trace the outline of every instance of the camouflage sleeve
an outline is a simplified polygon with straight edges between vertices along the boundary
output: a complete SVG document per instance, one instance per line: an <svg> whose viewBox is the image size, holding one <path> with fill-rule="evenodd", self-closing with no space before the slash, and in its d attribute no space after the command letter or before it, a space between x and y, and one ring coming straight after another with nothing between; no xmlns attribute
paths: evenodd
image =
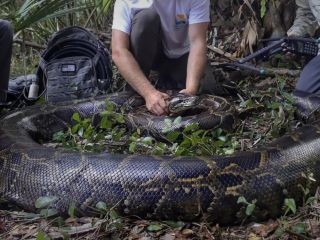
<svg viewBox="0 0 320 240"><path fill-rule="evenodd" d="M316 20L320 20L320 9L319 0L296 0L297 9L296 14L296 18L292 27L287 32L288 36L303 36L308 35L313 36L315 32L318 27L318 21Z"/></svg>

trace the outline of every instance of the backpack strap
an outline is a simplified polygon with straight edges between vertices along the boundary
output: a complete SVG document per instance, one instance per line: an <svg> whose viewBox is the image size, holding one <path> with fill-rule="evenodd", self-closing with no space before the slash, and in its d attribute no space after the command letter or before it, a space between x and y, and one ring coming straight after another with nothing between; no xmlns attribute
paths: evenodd
<svg viewBox="0 0 320 240"><path fill-rule="evenodd" d="M44 72L47 65L47 63L42 56L41 58L40 56L40 60L38 66L39 64L39 66L42 70Z"/></svg>
<svg viewBox="0 0 320 240"><path fill-rule="evenodd" d="M94 66L97 66L101 56L100 49L101 51L101 47L99 45L96 53L95 56L94 56L92 61L93 61Z"/></svg>

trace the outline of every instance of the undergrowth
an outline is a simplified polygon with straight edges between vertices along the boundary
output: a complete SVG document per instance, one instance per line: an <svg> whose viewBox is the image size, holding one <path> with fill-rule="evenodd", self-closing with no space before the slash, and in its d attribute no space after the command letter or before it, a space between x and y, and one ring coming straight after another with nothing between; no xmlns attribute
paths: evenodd
<svg viewBox="0 0 320 240"><path fill-rule="evenodd" d="M99 124L94 124L94 117L86 118L81 118L79 113L73 114L72 121L75 123L67 129L67 131L54 133L53 141L64 147L85 151L138 154L159 155L188 156L226 154L232 154L237 151L244 151L267 143L289 131L295 127L294 114L293 99L290 93L291 89L287 79L279 77L275 79L265 79L273 82L259 88L255 84L255 79L249 79L238 83L239 95L229 99L238 110L240 116L236 117L238 123L236 129L231 133L225 131L219 128L207 130L199 129L199 126L195 124L190 125L180 131L170 131L171 127L181 125L181 116L174 119L165 119L166 128L163 129L160 140L154 136L141 131L140 129L131 130L126 127L124 110L116 110L116 107L106 98L106 109L100 115L100 120Z"/></svg>

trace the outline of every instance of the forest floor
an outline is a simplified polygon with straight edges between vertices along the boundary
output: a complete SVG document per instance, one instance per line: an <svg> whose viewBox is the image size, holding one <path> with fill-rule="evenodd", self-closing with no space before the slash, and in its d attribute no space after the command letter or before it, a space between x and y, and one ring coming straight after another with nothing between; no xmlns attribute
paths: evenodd
<svg viewBox="0 0 320 240"><path fill-rule="evenodd" d="M300 208L296 214L288 216L283 216L277 219L259 223L253 222L248 219L239 226L231 226L227 227L203 222L195 222L153 221L140 219L136 217L124 218L108 213L99 218L83 217L79 218L75 217L70 217L66 218L58 217L45 218L37 214L14 210L0 210L0 239L35 239L39 240L54 239L118 239L141 240L151 240L155 239L168 240L199 239L207 240L212 239L247 239L251 240L268 239L315 239L319 240L320 232L320 195L318 191L316 199L312 204Z"/></svg>

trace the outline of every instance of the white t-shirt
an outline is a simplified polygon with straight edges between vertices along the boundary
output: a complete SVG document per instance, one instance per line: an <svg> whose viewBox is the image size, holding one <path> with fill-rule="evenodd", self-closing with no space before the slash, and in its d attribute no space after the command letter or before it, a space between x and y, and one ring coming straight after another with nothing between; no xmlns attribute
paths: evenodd
<svg viewBox="0 0 320 240"><path fill-rule="evenodd" d="M156 10L160 17L163 35L163 45L166 56L170 58L177 58L187 53L190 49L188 34L189 25L192 24L210 22L210 0L116 0L115 4L112 29L120 30L130 35L133 16L140 10L152 7Z"/></svg>

